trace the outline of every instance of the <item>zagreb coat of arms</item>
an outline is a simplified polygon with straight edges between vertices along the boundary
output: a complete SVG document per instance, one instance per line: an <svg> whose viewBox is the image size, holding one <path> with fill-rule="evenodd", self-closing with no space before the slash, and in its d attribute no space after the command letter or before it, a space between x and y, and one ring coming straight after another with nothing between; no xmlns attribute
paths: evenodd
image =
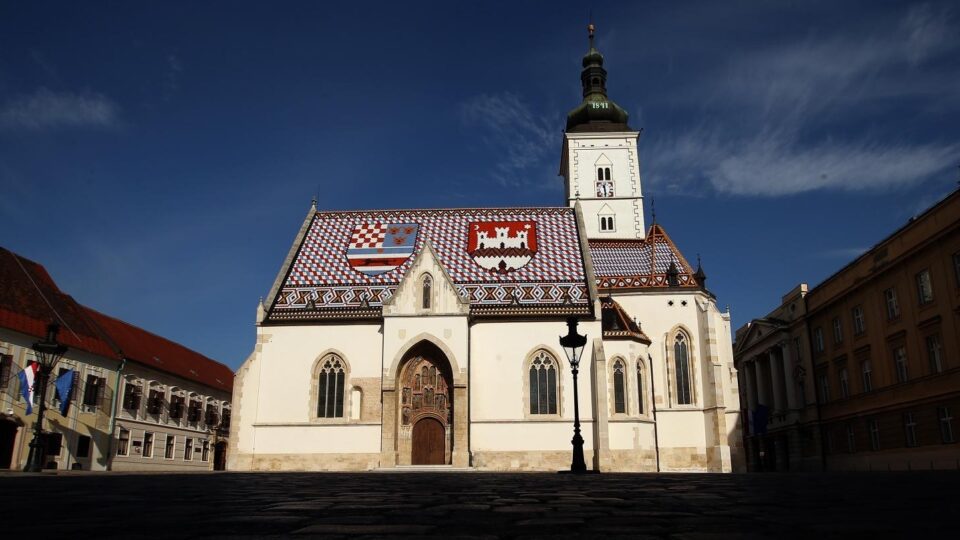
<svg viewBox="0 0 960 540"><path fill-rule="evenodd" d="M419 225L415 223L364 223L353 228L346 255L350 265L354 269L368 276L373 276L385 273L394 269L402 264L411 256L415 249Z"/></svg>
<svg viewBox="0 0 960 540"><path fill-rule="evenodd" d="M528 264L536 253L538 240L537 236L536 221L487 221L485 222L471 222L469 226L468 253L477 264L493 273L505 274L519 269Z"/></svg>

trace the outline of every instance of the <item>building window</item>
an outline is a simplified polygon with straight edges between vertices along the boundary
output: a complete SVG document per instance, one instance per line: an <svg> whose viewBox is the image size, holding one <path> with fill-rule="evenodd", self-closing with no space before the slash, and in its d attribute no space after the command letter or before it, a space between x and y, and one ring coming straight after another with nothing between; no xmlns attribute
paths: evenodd
<svg viewBox="0 0 960 540"><path fill-rule="evenodd" d="M318 397L317 416L321 418L343 418L345 366L343 362L337 355L329 355L321 365L318 381Z"/></svg>
<svg viewBox="0 0 960 540"><path fill-rule="evenodd" d="M623 360L617 359L613 365L614 402L614 413L619 414L626 414L626 391L625 368Z"/></svg>
<svg viewBox="0 0 960 540"><path fill-rule="evenodd" d="M868 359L861 361L861 371L862 377L863 391L866 392L872 391L872 368L871 361Z"/></svg>
<svg viewBox="0 0 960 540"><path fill-rule="evenodd" d="M897 382L902 383L908 381L907 366L907 358L904 346L899 346L893 349L893 353L896 375Z"/></svg>
<svg viewBox="0 0 960 540"><path fill-rule="evenodd" d="M858 305L852 309L852 314L854 331L854 335L862 335L865 331L865 325L864 314L862 306Z"/></svg>
<svg viewBox="0 0 960 540"><path fill-rule="evenodd" d="M88 374L84 388L84 393L82 402L86 411L91 412L95 411L103 396L106 385L106 379L93 374Z"/></svg>
<svg viewBox="0 0 960 540"><path fill-rule="evenodd" d="M936 374L943 371L942 350L939 334L934 334L926 337L926 344L930 369L931 374Z"/></svg>
<svg viewBox="0 0 960 540"><path fill-rule="evenodd" d="M207 403L204 414L204 424L211 427L217 426L220 418L218 413L216 404L212 402Z"/></svg>
<svg viewBox="0 0 960 540"><path fill-rule="evenodd" d="M143 440L143 457L147 458L151 458L153 454L154 434L150 432L145 432Z"/></svg>
<svg viewBox="0 0 960 540"><path fill-rule="evenodd" d="M202 440L202 450L201 461L205 462L209 461L209 440Z"/></svg>
<svg viewBox="0 0 960 540"><path fill-rule="evenodd" d="M167 459L173 459L175 450L175 443L176 437L173 435L167 435L166 439L164 457Z"/></svg>
<svg viewBox="0 0 960 540"><path fill-rule="evenodd" d="M937 409L941 438L942 443L952 443L956 442L952 427L953 418L948 407L938 407Z"/></svg>
<svg viewBox="0 0 960 540"><path fill-rule="evenodd" d="M604 232L611 232L615 231L614 216L600 216L600 230Z"/></svg>
<svg viewBox="0 0 960 540"><path fill-rule="evenodd" d="M164 402L164 391L159 389L151 389L148 395L147 412L151 415L157 417L162 413Z"/></svg>
<svg viewBox="0 0 960 540"><path fill-rule="evenodd" d="M596 187L597 197L614 197L614 186L611 180L611 171L610 167L597 167L597 176Z"/></svg>
<svg viewBox="0 0 960 540"><path fill-rule="evenodd" d="M683 405L692 403L691 391L690 370L687 339L684 333L678 333L674 341L675 370L676 376L676 383L677 403Z"/></svg>
<svg viewBox="0 0 960 540"><path fill-rule="evenodd" d="M13 359L12 355L6 354L0 354L0 389L5 389L9 383L13 369Z"/></svg>
<svg viewBox="0 0 960 540"><path fill-rule="evenodd" d="M76 458L88 458L90 454L91 437L83 435L79 435L77 441L77 445L75 455Z"/></svg>
<svg viewBox="0 0 960 540"><path fill-rule="evenodd" d="M903 415L906 442L906 446L911 447L915 447L919 445L917 437L916 423L912 412L908 412Z"/></svg>
<svg viewBox="0 0 960 540"><path fill-rule="evenodd" d="M922 305L927 304L933 301L933 294L931 277L929 270L925 269L916 275L917 290L919 303Z"/></svg>
<svg viewBox="0 0 960 540"><path fill-rule="evenodd" d="M839 376L840 390L841 398L846 398L849 394L849 383L848 372L846 367L842 367L839 371Z"/></svg>
<svg viewBox="0 0 960 540"><path fill-rule="evenodd" d="M528 374L529 378L529 410L531 415L557 414L558 376L558 365L556 359L546 351L540 350L535 355L531 362Z"/></svg>
<svg viewBox="0 0 960 540"><path fill-rule="evenodd" d="M185 438L185 445L183 459L186 461L192 461L193 455L193 439L189 437Z"/></svg>
<svg viewBox="0 0 960 540"><path fill-rule="evenodd" d="M855 437L855 433L854 428L852 424L847 424L846 429L847 453L856 453Z"/></svg>
<svg viewBox="0 0 960 540"><path fill-rule="evenodd" d="M818 383L820 392L821 402L825 402L829 401L830 397L829 379L826 370L818 374Z"/></svg>
<svg viewBox="0 0 960 540"><path fill-rule="evenodd" d="M129 451L129 438L130 434L129 430L121 427L119 431L118 437L117 454L119 456L127 456Z"/></svg>
<svg viewBox="0 0 960 540"><path fill-rule="evenodd" d="M887 315L888 320L898 319L900 315L900 311L895 288L889 288L884 291L885 302Z"/></svg>
<svg viewBox="0 0 960 540"><path fill-rule="evenodd" d="M833 320L833 331L834 343L837 344L842 343L843 339L842 325L839 317L835 317Z"/></svg>
<svg viewBox="0 0 960 540"><path fill-rule="evenodd" d="M171 395L168 415L170 419L173 419L179 421L183 416L185 405L185 396L179 395Z"/></svg>
<svg viewBox="0 0 960 540"><path fill-rule="evenodd" d="M142 389L140 385L129 381L127 381L124 387L123 404L123 409L127 410L130 414L135 416L140 407L142 393Z"/></svg>
<svg viewBox="0 0 960 540"><path fill-rule="evenodd" d="M432 279L429 274L425 274L422 279L421 291L422 293L422 301L421 305L422 309L430 309L432 304Z"/></svg>
<svg viewBox="0 0 960 540"><path fill-rule="evenodd" d="M191 398L189 404L187 412L187 419L188 423L193 424L198 424L200 420L201 416L201 403L199 399L195 399Z"/></svg>
<svg viewBox="0 0 960 540"><path fill-rule="evenodd" d="M867 421L870 440L871 450L875 451L880 449L880 439L879 424L876 419L871 419Z"/></svg>
<svg viewBox="0 0 960 540"><path fill-rule="evenodd" d="M818 327L814 329L814 345L816 353L822 353L824 350L824 342L822 328Z"/></svg>
<svg viewBox="0 0 960 540"><path fill-rule="evenodd" d="M638 360L637 367L637 380L638 402L638 413L642 415L645 413L645 398L643 390L644 386L644 380L643 369L642 365Z"/></svg>

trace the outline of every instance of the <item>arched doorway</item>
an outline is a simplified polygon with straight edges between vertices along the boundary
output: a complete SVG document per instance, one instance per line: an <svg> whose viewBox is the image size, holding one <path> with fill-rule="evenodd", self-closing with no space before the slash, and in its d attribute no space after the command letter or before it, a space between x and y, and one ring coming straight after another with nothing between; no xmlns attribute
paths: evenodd
<svg viewBox="0 0 960 540"><path fill-rule="evenodd" d="M434 345L426 343L412 349L403 367L400 375L398 443L400 464L425 465L450 464L453 446L452 376L450 366L442 352Z"/></svg>

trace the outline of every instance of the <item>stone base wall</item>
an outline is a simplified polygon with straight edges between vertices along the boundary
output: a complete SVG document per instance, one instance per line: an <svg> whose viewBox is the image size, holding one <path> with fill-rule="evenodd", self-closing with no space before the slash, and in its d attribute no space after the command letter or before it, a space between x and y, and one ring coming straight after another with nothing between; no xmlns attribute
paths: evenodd
<svg viewBox="0 0 960 540"><path fill-rule="evenodd" d="M711 471L708 466L708 458L706 449L695 447L660 448L660 460L662 472L682 472L686 471L705 472L723 472L719 470Z"/></svg>
<svg viewBox="0 0 960 540"><path fill-rule="evenodd" d="M655 450L647 450L622 449L620 450L608 450L603 453L604 458L601 472L656 472L657 467Z"/></svg>
<svg viewBox="0 0 960 540"><path fill-rule="evenodd" d="M115 471L202 471L213 470L213 460L206 462L199 461L193 462L185 462L181 460L142 461L122 461L114 460L110 470Z"/></svg>
<svg viewBox="0 0 960 540"><path fill-rule="evenodd" d="M569 470L572 458L572 450L568 451L480 451L472 453L472 466L476 469L494 471L552 471ZM584 457L589 470L593 461L593 450L584 450Z"/></svg>
<svg viewBox="0 0 960 540"><path fill-rule="evenodd" d="M380 463L380 453L359 453L357 454L275 454L253 455L248 454L234 455L230 470L243 471L364 471L378 468Z"/></svg>

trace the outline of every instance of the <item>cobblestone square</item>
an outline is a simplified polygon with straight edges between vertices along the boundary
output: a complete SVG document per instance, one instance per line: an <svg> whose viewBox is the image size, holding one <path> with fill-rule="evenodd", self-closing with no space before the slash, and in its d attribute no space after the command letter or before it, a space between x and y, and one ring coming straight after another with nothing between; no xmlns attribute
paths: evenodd
<svg viewBox="0 0 960 540"><path fill-rule="evenodd" d="M702 474L604 474L596 475L461 473L456 472L119 474L73 473L30 475L11 473L0 476L0 488L5 508L34 509L6 521L4 537L12 538L40 532L40 537L362 537L529 538L578 536L601 538L733 538L758 537L825 538L901 537L930 538L947 534L960 508L956 490L960 472L728 475Z"/></svg>

